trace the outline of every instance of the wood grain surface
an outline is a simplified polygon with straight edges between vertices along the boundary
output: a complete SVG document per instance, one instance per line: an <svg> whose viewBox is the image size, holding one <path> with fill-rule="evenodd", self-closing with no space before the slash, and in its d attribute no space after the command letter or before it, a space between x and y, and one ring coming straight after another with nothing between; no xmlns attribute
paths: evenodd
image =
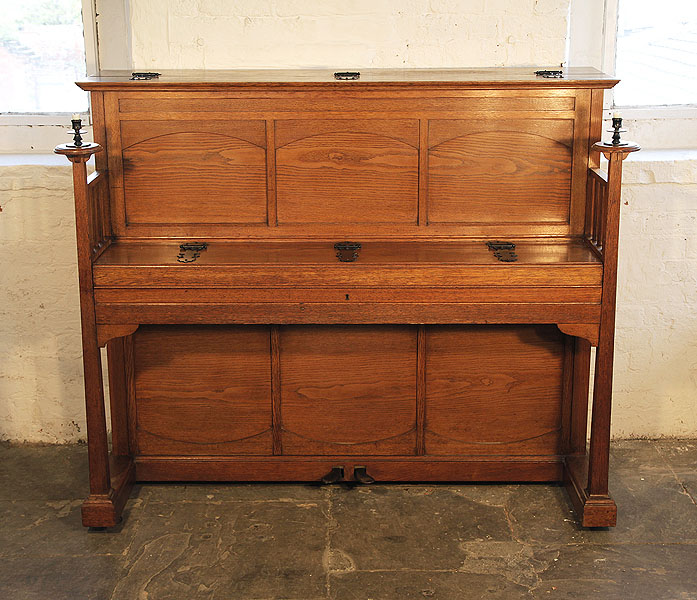
<svg viewBox="0 0 697 600"><path fill-rule="evenodd" d="M151 236L240 236L293 238L299 234L342 235L352 231L366 235L499 235L503 224L530 235L563 235L579 228L570 215L581 215L587 177L579 166L582 153L588 152L588 140L580 133L587 125L590 96L586 89L558 89L542 84L525 89L482 90L465 86L452 92L416 88L346 93L266 89L266 93L254 93L232 87L226 92L142 92L129 86L105 93L106 136L112 149L109 159L112 181L114 227L120 238ZM440 227L440 231L420 232L428 225ZM571 172L573 154L577 167Z"/></svg>
<svg viewBox="0 0 697 600"><path fill-rule="evenodd" d="M504 68L432 69L360 69L361 77L358 81L336 81L333 76L336 69L291 69L185 70L163 70L160 78L148 81L131 81L131 71L104 70L97 75L78 82L81 88L87 90L125 89L150 91L163 90L204 90L229 89L232 84L241 87L250 87L260 84L288 89L294 86L313 87L332 90L365 88L377 84L383 89L407 85L411 88L433 86L442 88L455 87L489 88L526 87L548 89L574 87L611 88L619 81L591 67L564 68L565 77L561 79L544 79L534 74L539 67Z"/></svg>
<svg viewBox="0 0 697 600"><path fill-rule="evenodd" d="M416 445L416 328L379 326L365 327L356 326L316 327L282 327L280 335L281 394L284 454L354 454L373 455L414 454Z"/></svg>
<svg viewBox="0 0 697 600"><path fill-rule="evenodd" d="M309 135L276 149L276 179L278 223L417 223L418 174L418 137L411 145L397 139L378 134L352 131L348 123L339 132ZM281 122L277 127L277 136L284 136ZM399 131L400 122L394 122L391 127Z"/></svg>
<svg viewBox="0 0 697 600"><path fill-rule="evenodd" d="M221 134L195 132L192 126L192 131L160 135L134 144L123 151L123 175L126 219L127 223L266 223L266 159L265 150L240 139Z"/></svg>
<svg viewBox="0 0 697 600"><path fill-rule="evenodd" d="M562 370L564 350L562 334L553 326L474 326L470 327L432 327L426 331L426 454L555 455L560 453Z"/></svg>
<svg viewBox="0 0 697 600"><path fill-rule="evenodd" d="M138 446L141 455L195 454L271 454L271 366L269 329L264 327L189 327L143 326L134 335L135 384Z"/></svg>
<svg viewBox="0 0 697 600"><path fill-rule="evenodd" d="M167 72L153 81L130 81L130 73L104 73L79 85L92 92L95 143L79 149L57 146L74 164L91 493L82 508L85 525L116 525L134 479L315 481L339 464L348 482L360 464L379 481L564 481L583 526L612 526L617 510L607 491L621 171L622 159L639 147L601 144L603 92L617 81L593 69L563 69L562 79L544 79L525 69L362 70L359 81L335 81L332 70ZM114 443L109 457L99 346L108 343ZM590 346L597 343L590 448L586 449ZM515 242L518 261L502 263L485 247L487 239ZM344 239L363 244L356 263L338 263L333 244ZM194 264L178 263L179 244L194 240L209 242ZM88 181L84 161L99 148L96 173ZM598 169L601 151L610 160L607 174Z"/></svg>
<svg viewBox="0 0 697 600"><path fill-rule="evenodd" d="M568 222L570 206L571 166L571 148L573 141L573 124L571 120L545 121L528 120L524 121L498 119L492 114L492 119L481 123L477 121L446 121L430 125L432 129L428 161L428 179L429 183L428 212L429 222ZM449 132L444 140L443 129Z"/></svg>

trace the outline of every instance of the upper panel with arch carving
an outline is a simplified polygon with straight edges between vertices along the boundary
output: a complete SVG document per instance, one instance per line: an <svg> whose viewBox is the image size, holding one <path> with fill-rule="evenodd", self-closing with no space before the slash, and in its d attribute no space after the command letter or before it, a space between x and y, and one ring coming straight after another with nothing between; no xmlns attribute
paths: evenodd
<svg viewBox="0 0 697 600"><path fill-rule="evenodd" d="M373 120L367 121L345 120L324 120L320 121L280 121L276 123L276 183L278 223L416 223L418 216L418 152L419 129L417 120Z"/></svg>
<svg viewBox="0 0 697 600"><path fill-rule="evenodd" d="M428 222L433 223L568 223L570 214L573 131L573 121L561 119L529 120L493 119L485 121L463 120L433 120L429 122L428 187Z"/></svg>
<svg viewBox="0 0 697 600"><path fill-rule="evenodd" d="M127 224L221 223L266 223L266 183L265 121L253 121L195 122L178 120L149 122L125 121L121 123L123 189L125 220Z"/></svg>

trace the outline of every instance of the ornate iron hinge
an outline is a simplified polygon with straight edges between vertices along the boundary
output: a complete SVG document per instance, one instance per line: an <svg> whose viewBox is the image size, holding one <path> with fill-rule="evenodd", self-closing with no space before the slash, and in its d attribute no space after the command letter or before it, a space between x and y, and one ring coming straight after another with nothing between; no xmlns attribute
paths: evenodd
<svg viewBox="0 0 697 600"><path fill-rule="evenodd" d="M149 80L157 78L162 74L155 72L132 72L131 80Z"/></svg>
<svg viewBox="0 0 697 600"><path fill-rule="evenodd" d="M338 80L358 80L360 77L360 72L356 71L349 71L345 72L334 72L334 78Z"/></svg>
<svg viewBox="0 0 697 600"><path fill-rule="evenodd" d="M190 263L195 262L200 255L200 252L206 250L208 245L206 242L189 242L183 243L179 246L180 251L177 257L177 261L181 263Z"/></svg>
<svg viewBox="0 0 697 600"><path fill-rule="evenodd" d="M539 70L534 72L535 74L544 78L563 78L563 70Z"/></svg>
<svg viewBox="0 0 697 600"><path fill-rule="evenodd" d="M494 251L494 255L500 262L516 262L518 257L514 250L516 246L514 243L502 241L488 241L486 244L490 251Z"/></svg>
<svg viewBox="0 0 697 600"><path fill-rule="evenodd" d="M340 262L352 262L357 259L361 248L361 243L345 241L343 242L338 242L334 244L334 249L337 250L336 256Z"/></svg>

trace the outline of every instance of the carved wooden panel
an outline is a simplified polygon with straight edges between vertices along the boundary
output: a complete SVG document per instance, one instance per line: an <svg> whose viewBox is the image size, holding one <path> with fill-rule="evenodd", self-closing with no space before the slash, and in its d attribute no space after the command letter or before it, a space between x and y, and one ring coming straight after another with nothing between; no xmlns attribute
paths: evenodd
<svg viewBox="0 0 697 600"><path fill-rule="evenodd" d="M570 210L573 131L573 120L521 120L492 118L484 121L454 120L433 120L429 122L428 179L428 222L435 223L568 223Z"/></svg>
<svg viewBox="0 0 697 600"><path fill-rule="evenodd" d="M186 121L157 121L153 122L125 121L121 123L123 187L126 224L207 223L266 223L266 183L265 123L261 121L200 122Z"/></svg>
<svg viewBox="0 0 697 600"><path fill-rule="evenodd" d="M563 336L555 326L480 326L428 327L426 334L426 422L425 440L426 453L434 455L474 454L479 455L552 455L560 452L562 382L564 353Z"/></svg>
<svg viewBox="0 0 697 600"><path fill-rule="evenodd" d="M377 121L327 120L323 121L277 121L276 126L276 187L278 224L307 223L416 223L418 214L418 121Z"/></svg>
<svg viewBox="0 0 697 600"><path fill-rule="evenodd" d="M416 328L404 326L308 326L281 328L280 335L281 401L284 454L410 455L415 453Z"/></svg>
<svg viewBox="0 0 697 600"><path fill-rule="evenodd" d="M134 335L136 437L140 455L192 454L196 455L271 454L270 332L266 327L180 326L142 326Z"/></svg>

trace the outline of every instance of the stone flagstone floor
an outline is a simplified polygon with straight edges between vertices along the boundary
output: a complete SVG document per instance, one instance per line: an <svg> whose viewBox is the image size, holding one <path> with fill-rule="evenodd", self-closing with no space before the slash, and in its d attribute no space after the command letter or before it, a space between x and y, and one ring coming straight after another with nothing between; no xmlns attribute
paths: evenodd
<svg viewBox="0 0 697 600"><path fill-rule="evenodd" d="M517 599L558 599L697 600L697 441L625 441L612 444L611 492L619 507L618 527L605 530L579 530L562 487L552 485L377 485L353 488L271 484L186 485L145 483L136 487L128 503L124 523L109 532L88 531L80 525L79 507L86 490L86 447L77 446L33 447L0 446L0 600L241 600L292 599L304 600Z"/></svg>

